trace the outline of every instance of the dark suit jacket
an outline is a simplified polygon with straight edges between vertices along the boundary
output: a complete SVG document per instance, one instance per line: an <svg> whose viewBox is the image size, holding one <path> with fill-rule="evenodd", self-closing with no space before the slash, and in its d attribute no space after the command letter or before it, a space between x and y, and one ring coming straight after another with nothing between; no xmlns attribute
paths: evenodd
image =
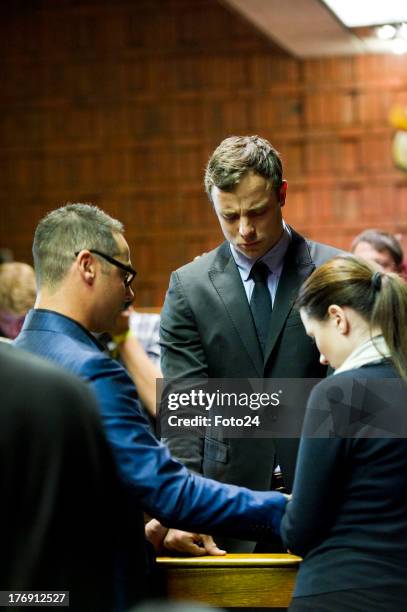
<svg viewBox="0 0 407 612"><path fill-rule="evenodd" d="M246 294L237 267L226 242L212 252L181 268L172 274L161 317L162 370L165 378L171 379L182 378L317 378L326 376L326 368L319 364L319 354L311 340L307 337L299 315L292 307L301 284L317 266L339 253L337 249L307 240L292 230L292 241L286 254L275 300L265 359L263 360ZM281 464L288 489L292 485L298 444L298 440L241 439L197 438L175 436L166 440L172 453L191 469L218 480L264 490L270 488L274 468L277 462ZM228 543L230 551L237 549L234 544Z"/></svg>
<svg viewBox="0 0 407 612"><path fill-rule="evenodd" d="M70 610L111 612L113 608L115 557L117 553L117 521L121 509L118 480L113 460L102 429L95 399L84 383L49 363L0 341L0 386L1 390L0 427L0 536L1 545L0 566L0 590L70 590Z"/></svg>
<svg viewBox="0 0 407 612"><path fill-rule="evenodd" d="M311 393L304 423L304 436L301 441L292 499L281 524L283 540L291 551L304 557L298 575L294 596L307 596L350 589L393 587L405 597L396 610L405 609L407 594L407 421L406 413L407 385L403 384L392 366L385 363L370 365L329 377L316 386ZM326 422L329 429L322 430Z"/></svg>

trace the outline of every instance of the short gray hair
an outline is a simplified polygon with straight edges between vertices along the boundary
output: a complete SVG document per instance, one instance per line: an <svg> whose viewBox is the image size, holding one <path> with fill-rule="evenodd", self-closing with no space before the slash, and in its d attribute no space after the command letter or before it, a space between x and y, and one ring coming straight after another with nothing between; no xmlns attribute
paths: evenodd
<svg viewBox="0 0 407 612"><path fill-rule="evenodd" d="M39 223L36 229L33 244L33 255L38 287L45 285L49 287L54 287L64 278L74 261L75 253L83 249L97 249L111 256L118 255L118 248L113 233L123 233L124 229L123 224L114 219L94 205L77 203L73 204L70 203L48 213Z"/></svg>
<svg viewBox="0 0 407 612"><path fill-rule="evenodd" d="M232 136L222 141L210 158L205 173L205 189L210 200L212 201L211 191L214 185L221 190L230 192L235 188L241 179L247 172L252 171L270 181L275 192L279 192L282 182L282 164L279 154L273 147L269 141L258 136Z"/></svg>

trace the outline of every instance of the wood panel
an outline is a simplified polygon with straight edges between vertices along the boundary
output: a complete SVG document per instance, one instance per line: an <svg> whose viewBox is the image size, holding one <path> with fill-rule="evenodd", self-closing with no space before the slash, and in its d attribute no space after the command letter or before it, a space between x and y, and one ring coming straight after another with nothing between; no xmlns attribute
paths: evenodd
<svg viewBox="0 0 407 612"><path fill-rule="evenodd" d="M259 608L268 609L272 608L287 609L291 600L298 566L301 561L299 557L288 554L229 554L219 557L159 557L157 561L160 568L164 570L168 595L170 599L188 602L198 602L209 606L254 609Z"/></svg>
<svg viewBox="0 0 407 612"><path fill-rule="evenodd" d="M125 222L134 260L139 269L137 299L140 306L160 306L171 270L216 245L221 238L217 223L203 190L202 179L207 157L220 140L231 134L259 133L270 139L282 154L289 185L286 212L288 221L311 237L347 248L354 234L371 225L406 234L407 176L393 167L390 155L392 130L386 121L391 104L407 104L407 62L396 56L365 56L299 61L289 56L216 0L118 0L110 3L103 0L18 0L3 7L0 28L0 109L0 246L12 248L17 258L29 261L34 226L45 212L67 201L94 202Z"/></svg>

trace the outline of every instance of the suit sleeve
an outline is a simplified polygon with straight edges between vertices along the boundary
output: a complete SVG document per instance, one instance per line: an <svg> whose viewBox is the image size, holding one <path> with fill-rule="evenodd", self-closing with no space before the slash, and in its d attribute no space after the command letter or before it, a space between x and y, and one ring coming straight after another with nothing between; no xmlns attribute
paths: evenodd
<svg viewBox="0 0 407 612"><path fill-rule="evenodd" d="M208 370L206 358L195 318L189 303L187 293L178 273L174 272L171 276L169 287L161 316L160 338L161 344L161 367L164 378L167 382L164 386L163 394L168 394L171 380L208 378ZM173 455L191 470L201 474L204 448L202 438L195 436L179 436L175 435L164 440ZM191 389L186 380L185 388Z"/></svg>
<svg viewBox="0 0 407 612"><path fill-rule="evenodd" d="M180 463L172 458L166 446L157 441L139 407L136 390L133 383L120 365L107 358L94 365L90 382L98 400L106 433L116 459L122 479L135 500L143 509L166 525L203 533L220 533L248 539L266 537L278 531L286 500L284 496L276 492L257 492L231 485L227 485L192 474Z"/></svg>
<svg viewBox="0 0 407 612"><path fill-rule="evenodd" d="M310 437L316 434L316 423L326 408L327 396L327 383L321 383L313 390L308 403L298 457L293 489L292 500L287 505L286 512L281 523L281 536L286 547L293 553L303 557L323 540L326 536L335 519L340 496L343 491L343 476L345 471L347 440L337 437L329 437L329 431L325 431L320 437Z"/></svg>

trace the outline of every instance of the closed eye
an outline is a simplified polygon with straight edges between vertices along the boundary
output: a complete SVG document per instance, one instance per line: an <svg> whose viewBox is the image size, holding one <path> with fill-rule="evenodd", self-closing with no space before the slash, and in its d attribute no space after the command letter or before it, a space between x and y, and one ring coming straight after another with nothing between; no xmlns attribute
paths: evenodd
<svg viewBox="0 0 407 612"><path fill-rule="evenodd" d="M266 213L267 208L260 208L262 209L253 210L249 211L248 216L253 217L257 217L262 215Z"/></svg>
<svg viewBox="0 0 407 612"><path fill-rule="evenodd" d="M234 221L238 219L239 218L238 215L232 213L230 214L224 214L226 213L222 214L222 218L226 220L227 221Z"/></svg>

